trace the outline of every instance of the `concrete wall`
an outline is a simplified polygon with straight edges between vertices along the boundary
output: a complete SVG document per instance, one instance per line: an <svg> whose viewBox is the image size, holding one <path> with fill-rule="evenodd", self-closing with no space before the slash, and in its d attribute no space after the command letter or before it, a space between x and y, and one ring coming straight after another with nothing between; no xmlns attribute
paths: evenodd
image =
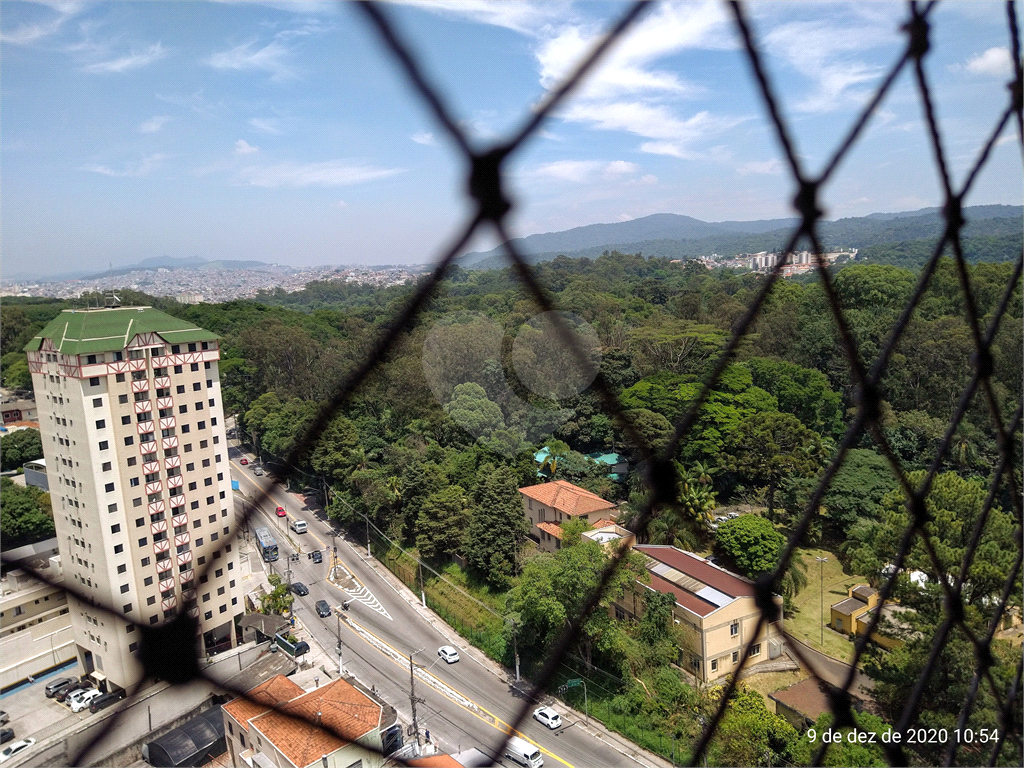
<svg viewBox="0 0 1024 768"><path fill-rule="evenodd" d="M56 615L42 622L0 639L0 687L5 688L24 680L30 675L38 675L51 668L75 658L76 648L70 617L66 614ZM57 610L67 610L66 606Z"/></svg>

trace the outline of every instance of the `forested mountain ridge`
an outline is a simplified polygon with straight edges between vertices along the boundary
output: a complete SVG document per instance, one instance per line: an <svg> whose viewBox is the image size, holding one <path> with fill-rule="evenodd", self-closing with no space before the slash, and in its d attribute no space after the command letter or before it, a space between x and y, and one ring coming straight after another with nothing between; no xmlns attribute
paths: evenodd
<svg viewBox="0 0 1024 768"><path fill-rule="evenodd" d="M796 219L786 219L751 222L724 222L709 224L688 217L660 214L628 222L587 226L563 232L532 236L513 241L531 264L546 261L561 255L577 258L595 258L610 249L662 258L675 259L781 250L790 239ZM926 209L920 213L884 214L820 222L819 233L826 248L856 248L940 236L945 225L939 209ZM1024 207L994 205L964 208L967 223L962 232L963 237L1012 235L1021 233ZM507 266L507 261L499 247L487 252L466 254L458 260L461 265L473 269L492 269ZM676 219L685 220L684 224L675 225Z"/></svg>

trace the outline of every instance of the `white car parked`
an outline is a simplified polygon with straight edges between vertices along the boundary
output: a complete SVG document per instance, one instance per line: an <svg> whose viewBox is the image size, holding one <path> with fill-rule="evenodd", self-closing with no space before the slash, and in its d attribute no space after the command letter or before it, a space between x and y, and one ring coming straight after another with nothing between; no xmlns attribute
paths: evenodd
<svg viewBox="0 0 1024 768"><path fill-rule="evenodd" d="M541 707L533 711L533 718L550 729L553 730L558 728L562 725L560 716L552 707Z"/></svg>
<svg viewBox="0 0 1024 768"><path fill-rule="evenodd" d="M88 708L92 700L102 695L104 693L96 689L90 689L85 691L79 696L73 698L70 705L71 711L76 713Z"/></svg>
<svg viewBox="0 0 1024 768"><path fill-rule="evenodd" d="M4 749L0 754L0 763L6 762L27 749L33 746L36 742L34 738L29 738L14 743Z"/></svg>
<svg viewBox="0 0 1024 768"><path fill-rule="evenodd" d="M460 657L456 649L451 646L443 646L438 649L438 656L440 657L449 664L455 663L459 661Z"/></svg>

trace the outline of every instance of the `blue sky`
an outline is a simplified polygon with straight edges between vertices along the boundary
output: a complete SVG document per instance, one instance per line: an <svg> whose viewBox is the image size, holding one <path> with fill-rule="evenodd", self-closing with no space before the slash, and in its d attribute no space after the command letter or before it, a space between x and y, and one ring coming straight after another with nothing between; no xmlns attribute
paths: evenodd
<svg viewBox="0 0 1024 768"><path fill-rule="evenodd" d="M6 275L101 268L156 256L250 259L291 264L412 263L432 260L471 209L463 193L463 163L355 7L330 3L2 3L1 242ZM710 221L790 216L793 191L725 7L717 3L658 4L512 162L513 230L522 235L671 211ZM517 126L626 6L617 4L452 1L385 6L480 147ZM903 3L755 3L748 9L806 167L818 170L903 45ZM954 174L959 181L1004 106L1011 69L1003 3L955 2L940 5L933 17L932 49L926 65ZM824 195L829 219L938 205L940 189L912 79L905 73ZM1020 152L1010 125L967 203L1022 203ZM481 237L471 247L488 249L493 243Z"/></svg>

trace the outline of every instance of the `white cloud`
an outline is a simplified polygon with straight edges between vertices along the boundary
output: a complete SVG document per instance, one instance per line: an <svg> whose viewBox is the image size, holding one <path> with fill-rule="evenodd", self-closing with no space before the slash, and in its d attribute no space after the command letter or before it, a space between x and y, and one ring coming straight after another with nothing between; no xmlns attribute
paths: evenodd
<svg viewBox="0 0 1024 768"><path fill-rule="evenodd" d="M410 137L413 142L424 145L431 146L436 146L437 142L432 132L420 131L415 133Z"/></svg>
<svg viewBox="0 0 1024 768"><path fill-rule="evenodd" d="M251 118L248 123L258 130L264 133L276 135L281 133L280 129L277 128L272 121L256 118Z"/></svg>
<svg viewBox="0 0 1024 768"><path fill-rule="evenodd" d="M166 123L170 121L170 116L164 115L157 115L139 125L139 132L146 134L160 132Z"/></svg>
<svg viewBox="0 0 1024 768"><path fill-rule="evenodd" d="M338 200L336 207L343 209L348 207L348 203L344 200Z"/></svg>
<svg viewBox="0 0 1024 768"><path fill-rule="evenodd" d="M296 71L286 60L292 51L278 40L274 40L261 48L256 41L237 46L229 50L213 54L206 63L218 70L253 71L262 71L270 74L272 80L281 81L296 77Z"/></svg>
<svg viewBox="0 0 1024 768"><path fill-rule="evenodd" d="M240 155L245 155L254 154L259 152L259 148L260 147L248 144L244 139L239 139L235 144L234 153Z"/></svg>
<svg viewBox="0 0 1024 768"><path fill-rule="evenodd" d="M587 160L583 161L563 160L543 164L532 171L529 175L536 179L578 183L586 183L601 179L619 179L639 173L641 169L637 164L625 161L609 161Z"/></svg>
<svg viewBox="0 0 1024 768"><path fill-rule="evenodd" d="M780 58L790 67L808 79L812 85L812 91L797 103L785 105L802 112L825 113L844 107L862 104L885 71L883 65L859 60L859 56L869 50L899 43L890 24L884 23L882 18L863 17L855 20L820 20L791 22L778 25L765 35L762 45L769 55Z"/></svg>
<svg viewBox="0 0 1024 768"><path fill-rule="evenodd" d="M23 46L27 46L57 33L66 21L84 9L85 3L70 3L48 3L48 7L57 12L57 17L49 21L24 24L12 31L0 31L0 43Z"/></svg>
<svg viewBox="0 0 1024 768"><path fill-rule="evenodd" d="M122 73L144 67L165 56L167 52L159 42L142 52L134 52L129 55L106 61L94 63L83 67L83 71L94 73Z"/></svg>
<svg viewBox="0 0 1024 768"><path fill-rule="evenodd" d="M531 2L524 0L494 2L486 0L411 0L406 3L438 14L466 18L476 22L506 28L531 36L535 35L539 29L564 20L574 15L569 3Z"/></svg>
<svg viewBox="0 0 1024 768"><path fill-rule="evenodd" d="M271 188L276 187L296 187L317 186L328 187L347 186L390 177L403 172L401 168L385 168L344 160L332 160L323 162L305 163L283 162L272 165L252 166L240 170L238 174L239 181L254 186Z"/></svg>
<svg viewBox="0 0 1024 768"><path fill-rule="evenodd" d="M970 58L965 66L967 71L975 75L1008 76L1012 73L1012 60L1009 50L1004 47L993 47Z"/></svg>
<svg viewBox="0 0 1024 768"><path fill-rule="evenodd" d="M127 163L123 169L117 170L103 164L89 164L81 167L81 170L117 178L138 178L146 176L153 170L161 165L166 155L158 153L143 158L135 163Z"/></svg>
<svg viewBox="0 0 1024 768"><path fill-rule="evenodd" d="M783 171L783 164L776 158L763 161L752 161L738 165L736 168L737 173L741 175L782 175Z"/></svg>

